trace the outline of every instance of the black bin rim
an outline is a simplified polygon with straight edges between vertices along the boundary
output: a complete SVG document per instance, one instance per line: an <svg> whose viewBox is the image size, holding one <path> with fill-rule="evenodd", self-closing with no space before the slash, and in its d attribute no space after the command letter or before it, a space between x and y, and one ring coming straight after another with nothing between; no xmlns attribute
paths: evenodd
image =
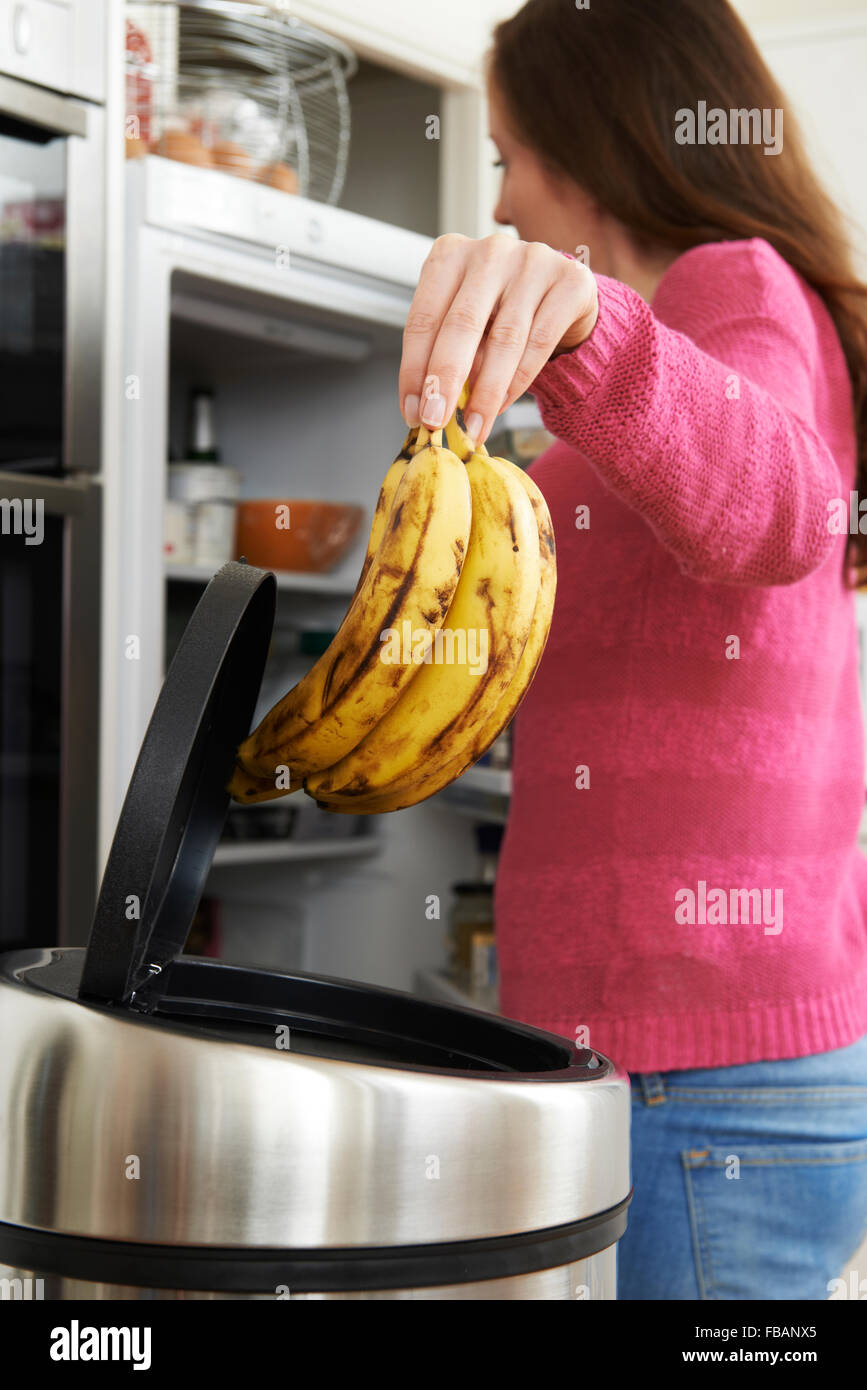
<svg viewBox="0 0 867 1390"><path fill-rule="evenodd" d="M95 1011L128 1023L218 1042L274 1048L273 1028L285 1024L296 1031L291 1054L456 1078L546 1083L599 1081L617 1073L612 1060L595 1050L576 1046L569 1039L511 1019L455 1004L434 1001L386 987L330 976L262 968L203 957L177 956L133 996L133 1007L79 998L78 986L85 953L81 947L23 949L0 956L0 980L58 997L87 1011ZM327 1040L310 1053L296 1039L309 1035ZM440 1053L431 1061L415 1060L428 1049ZM258 1034L254 1039L238 1031L248 1026ZM352 1055L353 1043L358 1045L362 1055Z"/></svg>

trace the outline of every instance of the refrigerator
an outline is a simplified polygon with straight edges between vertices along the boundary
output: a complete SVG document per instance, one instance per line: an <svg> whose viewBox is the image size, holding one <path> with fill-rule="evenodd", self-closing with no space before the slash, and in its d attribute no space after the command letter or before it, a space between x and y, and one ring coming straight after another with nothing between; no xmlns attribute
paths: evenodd
<svg viewBox="0 0 867 1390"><path fill-rule="evenodd" d="M182 460L188 443L190 395L201 388L211 392L219 459L240 474L241 498L314 499L359 504L365 515L355 541L336 569L324 574L278 573L277 619L253 726L306 669L298 634L326 636L338 628L355 586L382 477L406 438L396 393L404 321L431 236L224 174L149 154L126 167L123 463L106 510L106 545L118 548L120 582L108 591L103 651L107 712L101 727L102 802L113 825L153 707L178 640L215 567L173 563L163 550L170 459ZM328 973L402 989L438 988L454 885L478 874L477 822L505 817L504 772L498 772L493 799L482 768L463 778L459 797L445 793L413 809L360 821L348 835L347 818L318 812L303 792L269 805L291 808L307 829L270 839L228 837L245 829L256 807L232 812L204 894L204 951L268 967ZM131 633L137 638L136 660L125 659Z"/></svg>

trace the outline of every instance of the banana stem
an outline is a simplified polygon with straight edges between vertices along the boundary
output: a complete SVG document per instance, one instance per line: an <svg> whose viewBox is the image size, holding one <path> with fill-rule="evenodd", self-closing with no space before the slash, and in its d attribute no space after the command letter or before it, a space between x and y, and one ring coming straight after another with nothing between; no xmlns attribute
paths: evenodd
<svg viewBox="0 0 867 1390"><path fill-rule="evenodd" d="M466 380L459 396L455 411L445 427L431 431L423 423L419 426L413 440L407 439L410 457L430 444L442 446L445 437L445 445L466 463L474 452L487 456L487 451L484 446L478 446L466 431L463 411L469 398L469 381Z"/></svg>
<svg viewBox="0 0 867 1390"><path fill-rule="evenodd" d="M439 428L434 430L429 430L423 423L419 428L415 444L410 451L414 454L431 445L442 447L443 441L443 429Z"/></svg>
<svg viewBox="0 0 867 1390"><path fill-rule="evenodd" d="M466 431L462 407L458 407L445 428L447 447L466 463L474 453L486 456L488 452L484 445L478 445Z"/></svg>
<svg viewBox="0 0 867 1390"><path fill-rule="evenodd" d="M480 445L466 432L464 413L470 394L469 379L466 380L459 396L455 411L445 428L447 447L466 463L474 453L487 457L487 451L484 445Z"/></svg>

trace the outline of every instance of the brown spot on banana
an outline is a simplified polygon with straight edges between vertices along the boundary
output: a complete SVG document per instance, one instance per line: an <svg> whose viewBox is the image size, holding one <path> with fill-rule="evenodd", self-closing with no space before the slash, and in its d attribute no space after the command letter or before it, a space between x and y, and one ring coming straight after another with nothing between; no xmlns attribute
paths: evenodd
<svg viewBox="0 0 867 1390"><path fill-rule="evenodd" d="M274 781L248 772L237 757L232 776L226 788L235 801L245 804L253 804L286 796L300 789L300 783L286 788L277 788Z"/></svg>
<svg viewBox="0 0 867 1390"><path fill-rule="evenodd" d="M476 589L477 596L485 603L489 615L496 605L495 599L491 591L491 581L488 575L478 582Z"/></svg>
<svg viewBox="0 0 867 1390"><path fill-rule="evenodd" d="M504 660L491 663L484 685L480 685L476 693L469 699L464 707L445 728L432 738L426 749L430 751L438 749L442 742L472 725L475 709L479 702L492 686L497 686L501 697L510 685L510 674L502 674L506 664ZM511 674L512 668L510 664L506 669Z"/></svg>
<svg viewBox="0 0 867 1390"><path fill-rule="evenodd" d="M344 654L342 651L338 651L330 667L324 683L322 694L322 705L325 709L329 702L329 697L334 677L335 672L340 664Z"/></svg>
<svg viewBox="0 0 867 1390"><path fill-rule="evenodd" d="M355 774L351 782L346 787L342 789L342 794L348 797L363 797L368 790L369 786L368 778L361 772Z"/></svg>
<svg viewBox="0 0 867 1390"><path fill-rule="evenodd" d="M428 681L433 691L445 680L438 668L425 668L404 698L409 724L399 718L400 703L346 759L337 761L311 783L316 798L339 800L344 789L355 784L356 775L363 772L371 810L380 797L396 809L401 786L420 763L427 771L414 781L435 780L437 768L448 766L458 743L465 755L478 736L480 719L487 725L517 672L520 654L530 633L538 586L529 579L533 570L538 574L540 551L539 527L529 502L515 496L499 462L479 457L466 466L472 478L473 513L483 517L492 548L491 565L481 562L482 551L474 551L471 531L468 553L476 571L450 621L457 630L488 626L494 635L486 671L469 680L466 671L457 685L444 684L445 709L434 701L426 712L422 707ZM429 713L436 706L442 726ZM407 805L415 793L407 788Z"/></svg>
<svg viewBox="0 0 867 1390"><path fill-rule="evenodd" d="M404 460L409 461L416 450L418 439L418 426L411 428L397 457Z"/></svg>
<svg viewBox="0 0 867 1390"><path fill-rule="evenodd" d="M367 651L361 656L344 684L333 692L333 699L327 701L323 693L322 715L327 715L331 704L346 695L354 684L358 682L381 657L382 649L379 630L372 635ZM400 571L395 566L390 567L400 582L393 596L392 601L382 620L381 631L392 627L408 595L417 582L415 563L406 571ZM437 499L432 496L428 503L423 529L427 529L434 508L437 504ZM328 694L332 694L331 672L329 673ZM398 685L399 680L391 683Z"/></svg>
<svg viewBox="0 0 867 1390"><path fill-rule="evenodd" d="M327 678L322 699L322 716L327 715L332 704L347 694L353 684L357 682L380 657L381 649L379 631L372 635L367 651L361 656L343 685L334 689L333 672L346 650L342 648ZM382 630L392 626L408 594L417 582L415 565L404 571L393 565L383 568L395 579L400 581L382 621ZM431 497L428 504L424 525L424 530L428 526L436 499Z"/></svg>
<svg viewBox="0 0 867 1390"><path fill-rule="evenodd" d="M360 729L369 705L375 711L374 686L381 692L380 718L392 705L413 673L404 662L398 672L380 668L382 656L381 633L385 627L394 627L411 608L414 628L440 626L461 575L453 571L446 580L442 568L443 552L440 548L438 571L430 538L437 535L437 546L446 545L445 555L465 552L470 522L468 482L460 480L456 458L437 460L448 479L449 495L455 502L455 530L448 536L450 509L444 509L442 490L416 466L417 481L406 498L401 531L392 535L389 553L383 556L380 546L376 575L371 575L350 622L337 643L341 663L332 671L327 657L306 690L287 696L286 719L276 745L284 761L290 763L299 778L330 765L321 759L330 738L334 747L333 762L351 749L352 729ZM246 749L258 774L268 771L275 719L266 717L260 747ZM325 742L314 744L322 717L335 721L341 709L345 710L344 732L322 729ZM437 577L418 605L420 578L430 568ZM412 545L403 539L410 508L412 512ZM375 589L377 600L372 623L369 599ZM404 585L412 585L416 601L411 603ZM392 575L382 573L384 563L391 564Z"/></svg>

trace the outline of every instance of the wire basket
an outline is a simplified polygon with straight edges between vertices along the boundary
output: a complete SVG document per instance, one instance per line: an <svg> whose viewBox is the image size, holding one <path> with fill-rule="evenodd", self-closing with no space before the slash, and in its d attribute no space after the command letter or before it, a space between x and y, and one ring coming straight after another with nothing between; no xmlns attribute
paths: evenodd
<svg viewBox="0 0 867 1390"><path fill-rule="evenodd" d="M357 70L357 58L346 45L291 16L282 0L251 4L244 0L139 0L126 5L127 30L126 59L127 156L154 153L258 180L327 204L337 204L344 184L350 144L350 107L346 84Z"/></svg>

